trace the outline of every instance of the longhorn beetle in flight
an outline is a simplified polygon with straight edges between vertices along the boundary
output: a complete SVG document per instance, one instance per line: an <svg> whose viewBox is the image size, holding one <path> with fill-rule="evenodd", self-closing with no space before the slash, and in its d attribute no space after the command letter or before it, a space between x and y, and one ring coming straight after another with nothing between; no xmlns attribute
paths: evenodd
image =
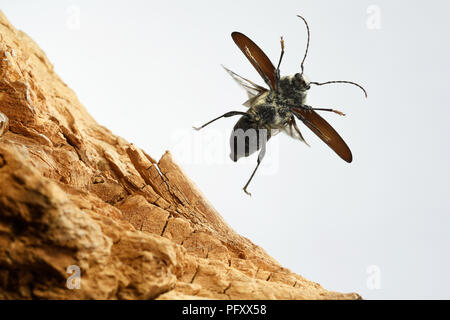
<svg viewBox="0 0 450 320"><path fill-rule="evenodd" d="M276 68L262 50L250 39L242 33L235 32L231 34L233 40L263 79L269 89L264 88L224 67L227 72L246 90L249 98L243 105L249 108L247 112L231 111L206 123L200 127L194 129L199 130L221 118L240 115L241 117L234 127L230 139L231 152L230 156L233 161L237 161L240 157L246 157L260 150L257 160L257 164L248 181L243 188L244 192L250 195L247 188L255 174L265 154L267 141L273 136L281 131L294 138L306 143L296 123L296 118L301 121L345 161L349 163L352 161L352 154L348 146L340 136L316 111L328 111L344 116L345 114L337 110L325 108L316 108L306 104L306 97L311 85L322 85L334 83L345 83L354 85L362 89L367 99L367 92L361 85L350 81L329 81L320 83L309 81L304 74L304 63L308 53L310 38L310 32L308 24L302 16L297 16L305 22L307 33L307 43L305 53L300 66L302 72L289 76L280 77L280 66L284 53L284 40L281 36L281 52L278 64Z"/></svg>

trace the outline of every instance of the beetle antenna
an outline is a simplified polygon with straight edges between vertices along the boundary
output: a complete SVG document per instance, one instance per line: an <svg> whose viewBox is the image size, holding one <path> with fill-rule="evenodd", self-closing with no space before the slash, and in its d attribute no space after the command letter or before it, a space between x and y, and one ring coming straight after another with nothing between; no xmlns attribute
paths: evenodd
<svg viewBox="0 0 450 320"><path fill-rule="evenodd" d="M307 30L307 44L305 52L305 54L301 63L301 75L303 75L304 69L304 63L308 53L310 40L310 31L309 26L306 20L306 19L299 15L296 16L303 20L306 26Z"/></svg>
<svg viewBox="0 0 450 320"><path fill-rule="evenodd" d="M354 82L348 81L328 81L326 82L321 82L323 83L315 82L310 82L310 84L318 85L319 86L329 84L338 83L342 83L351 84L356 86L360 88L364 93L366 98L368 97L366 90L360 85Z"/></svg>

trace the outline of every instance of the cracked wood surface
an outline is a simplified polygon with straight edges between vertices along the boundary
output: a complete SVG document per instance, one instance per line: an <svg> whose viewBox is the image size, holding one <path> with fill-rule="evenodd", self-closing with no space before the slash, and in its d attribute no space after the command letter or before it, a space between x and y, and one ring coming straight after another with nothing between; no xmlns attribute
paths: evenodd
<svg viewBox="0 0 450 320"><path fill-rule="evenodd" d="M97 123L79 102L75 94L55 73L52 65L39 47L24 33L15 29L0 11L0 182L0 298L39 299L189 299L197 298L230 299L358 299L358 295L354 293L345 294L329 291L283 267L261 248L233 231L172 159L167 151L158 162L136 146L115 135ZM81 290L66 289L67 268L70 264L81 267Z"/></svg>

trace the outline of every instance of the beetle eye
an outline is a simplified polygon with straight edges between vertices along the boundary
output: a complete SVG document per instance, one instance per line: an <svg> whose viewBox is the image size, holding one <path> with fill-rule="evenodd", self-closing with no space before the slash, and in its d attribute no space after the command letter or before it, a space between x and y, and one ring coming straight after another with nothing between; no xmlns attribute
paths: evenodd
<svg viewBox="0 0 450 320"><path fill-rule="evenodd" d="M303 74L297 73L294 76L294 81L297 87L309 89L309 86L302 75Z"/></svg>

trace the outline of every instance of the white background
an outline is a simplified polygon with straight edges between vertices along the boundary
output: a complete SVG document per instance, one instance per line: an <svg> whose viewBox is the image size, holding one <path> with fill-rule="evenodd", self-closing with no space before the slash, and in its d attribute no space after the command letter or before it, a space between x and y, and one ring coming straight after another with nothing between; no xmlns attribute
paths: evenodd
<svg viewBox="0 0 450 320"><path fill-rule="evenodd" d="M15 26L30 35L47 54L59 74L99 123L158 158L169 148L180 164L234 229L265 249L283 265L331 290L360 293L365 299L428 298L450 298L449 228L450 224L449 82L450 74L448 35L450 28L448 2L396 1L216 1L22 1L0 0L0 8ZM306 42L305 26L295 15L302 14L309 22L312 37L305 72L312 81L351 80L362 83L370 93L367 100L356 87L344 85L313 87L309 94L309 105L341 109L347 116L323 114L348 143L354 154L354 162L348 165L302 125L303 132L311 148L280 134L269 143L267 156L249 188L252 198L241 191L256 163L256 156L233 163L228 157L228 137L237 118L223 119L198 133L190 129L230 110L245 110L246 95L221 68L220 63L258 83L264 83L230 38L231 31L241 31L253 39L276 64L279 54L279 36L284 35L286 51L281 74L298 73Z"/></svg>

